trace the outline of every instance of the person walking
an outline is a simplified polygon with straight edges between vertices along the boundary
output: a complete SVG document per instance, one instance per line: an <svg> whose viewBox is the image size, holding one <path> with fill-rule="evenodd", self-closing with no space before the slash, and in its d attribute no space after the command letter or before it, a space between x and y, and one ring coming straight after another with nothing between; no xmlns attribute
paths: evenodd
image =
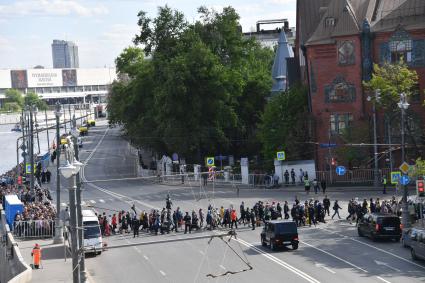
<svg viewBox="0 0 425 283"><path fill-rule="evenodd" d="M322 179L320 183L322 190L323 194L327 193L326 192L327 184L326 185L326 180L324 179Z"/></svg>
<svg viewBox="0 0 425 283"><path fill-rule="evenodd" d="M285 184L288 185L289 183L289 174L288 170L285 170L284 175L285 180Z"/></svg>
<svg viewBox="0 0 425 283"><path fill-rule="evenodd" d="M31 255L33 258L33 267L38 270L41 264L41 249L38 244L39 243L36 243L31 253Z"/></svg>
<svg viewBox="0 0 425 283"><path fill-rule="evenodd" d="M325 198L323 200L324 213L326 216L326 212L329 217L330 215L330 207L331 203L327 195L325 195Z"/></svg>
<svg viewBox="0 0 425 283"><path fill-rule="evenodd" d="M231 227L229 228L233 229L233 225L235 225L236 230L238 228L237 225L237 214L235 209L233 209L230 214L231 220Z"/></svg>
<svg viewBox="0 0 425 283"><path fill-rule="evenodd" d="M304 184L306 193L309 194L310 188L310 182L307 176L306 178L305 176L304 180Z"/></svg>
<svg viewBox="0 0 425 283"><path fill-rule="evenodd" d="M252 230L255 230L256 222L256 216L253 208L252 210L251 208L250 217L252 228Z"/></svg>
<svg viewBox="0 0 425 283"><path fill-rule="evenodd" d="M285 221L287 219L289 219L289 206L287 200L286 202L285 200L283 209L284 213L284 217Z"/></svg>
<svg viewBox="0 0 425 283"><path fill-rule="evenodd" d="M317 180L318 179L314 179L313 181L313 185L315 193L316 195L320 189L319 186L319 184Z"/></svg>
<svg viewBox="0 0 425 283"><path fill-rule="evenodd" d="M185 216L183 218L185 225L185 232L183 233L187 234L188 231L188 229L190 234L192 229L191 226L191 218L188 212L186 212Z"/></svg>
<svg viewBox="0 0 425 283"><path fill-rule="evenodd" d="M290 173L291 177L292 185L295 185L295 180L296 176L295 178L295 172L293 168L292 168Z"/></svg>
<svg viewBox="0 0 425 283"><path fill-rule="evenodd" d="M341 208L338 203L338 200L335 200L333 208L334 212L335 211L332 217L332 220L336 214L337 216L338 214L338 218L341 219L340 215L339 214L339 209L341 209Z"/></svg>
<svg viewBox="0 0 425 283"><path fill-rule="evenodd" d="M386 193L387 179L385 174L382 179L383 189L383 194L387 194Z"/></svg>
<svg viewBox="0 0 425 283"><path fill-rule="evenodd" d="M133 219L133 238L135 238L137 234L137 237L139 237L139 233L140 221L137 217L137 215L135 215Z"/></svg>

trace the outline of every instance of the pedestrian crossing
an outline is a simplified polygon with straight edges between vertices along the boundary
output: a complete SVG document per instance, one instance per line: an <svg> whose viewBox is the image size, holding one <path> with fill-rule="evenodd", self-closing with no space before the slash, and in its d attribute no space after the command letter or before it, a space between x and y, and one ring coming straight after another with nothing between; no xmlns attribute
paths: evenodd
<svg viewBox="0 0 425 283"><path fill-rule="evenodd" d="M116 202L118 200L114 198L106 198L96 198L90 199L86 198L81 202L82 206L86 206L103 205L110 203ZM199 196L200 192L199 190L179 192L176 193L172 192L171 191L170 195L172 199L177 201L182 199L186 199L186 200L195 198L193 196ZM133 196L129 197L135 200L146 201L162 201L166 198L163 193L159 194L145 194ZM227 191L223 190L219 190L214 192L216 196L219 195L233 195L236 193L231 190ZM60 207L66 207L70 204L62 202ZM206 195L212 195L212 191L208 191ZM205 194L202 192L203 196Z"/></svg>

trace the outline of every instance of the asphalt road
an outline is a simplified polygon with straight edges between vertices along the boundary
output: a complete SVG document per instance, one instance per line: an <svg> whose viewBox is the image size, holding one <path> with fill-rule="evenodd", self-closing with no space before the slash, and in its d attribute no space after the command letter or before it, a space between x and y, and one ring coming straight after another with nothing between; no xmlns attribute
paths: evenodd
<svg viewBox="0 0 425 283"><path fill-rule="evenodd" d="M245 227L238 229L236 238L225 242L215 236L210 242L209 236L224 232L195 232L191 234L175 233L157 236L143 233L136 240L129 234L109 237L105 240L111 248L103 252L100 256L86 258L86 266L93 282L277 282L384 282L388 283L425 282L425 262L411 260L409 251L396 242L373 242L368 239L358 237L356 228L344 220L331 220L327 217L327 223L312 227L299 228L299 234L301 242L298 250L285 249L278 251L272 251L260 245L260 229L252 230ZM84 137L84 147L80 154L81 160L87 163L82 174L84 185L83 197L84 205L93 207L99 212L110 214L122 209L129 211L131 205L135 204L137 210L161 209L165 204L165 195L170 192L175 207L179 206L184 211L201 208L205 210L210 202L216 207L233 205L238 209L241 200L251 207L257 200L282 202L286 199L291 205L296 195L302 200L324 196L311 194L307 197L304 192L242 189L238 198L235 189L231 187L200 189L199 185L193 182L178 186L167 186L141 180L127 180L89 182L93 180L123 179L135 177L135 169L136 159L129 146L121 137L118 129L110 129L101 124L90 130L89 136ZM331 201L339 199L343 208L341 218L346 214L346 202L355 196L360 198L383 197L377 192L345 190L328 192ZM67 201L67 191L62 189L63 206ZM206 275L220 275L226 272L233 272L237 273L211 278ZM251 265L253 270L238 272L248 268L243 259Z"/></svg>

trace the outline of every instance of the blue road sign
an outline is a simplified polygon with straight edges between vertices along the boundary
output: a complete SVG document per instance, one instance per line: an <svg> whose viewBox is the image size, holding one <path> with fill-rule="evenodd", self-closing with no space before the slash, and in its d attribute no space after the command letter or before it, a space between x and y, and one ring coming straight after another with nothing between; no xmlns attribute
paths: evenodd
<svg viewBox="0 0 425 283"><path fill-rule="evenodd" d="M337 166L336 169L336 173L341 176L344 175L345 175L346 171L346 168L343 166Z"/></svg>
<svg viewBox="0 0 425 283"><path fill-rule="evenodd" d="M410 180L409 176L405 175L404 175L400 178L400 182L402 185L406 185L410 183Z"/></svg>

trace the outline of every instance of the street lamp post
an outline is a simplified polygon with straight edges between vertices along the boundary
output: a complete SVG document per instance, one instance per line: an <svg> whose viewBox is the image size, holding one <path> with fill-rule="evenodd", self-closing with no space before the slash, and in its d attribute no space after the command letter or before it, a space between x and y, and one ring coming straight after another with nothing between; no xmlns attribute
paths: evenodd
<svg viewBox="0 0 425 283"><path fill-rule="evenodd" d="M30 176L30 193L31 197L34 197L35 193L34 191L35 183L34 172L35 174L34 161L34 138L33 111L33 107L28 105L26 110L29 115L30 121L29 119L30 126L29 124L30 130L30 145L29 149L31 169Z"/></svg>
<svg viewBox="0 0 425 283"><path fill-rule="evenodd" d="M374 137L374 186L376 189L379 185L379 171L378 154L377 133L377 129L376 108L376 102L379 101L380 97L380 90L376 90L374 93L375 97L375 99L373 102L373 117ZM368 101L372 100L373 99L369 96L367 97Z"/></svg>
<svg viewBox="0 0 425 283"><path fill-rule="evenodd" d="M60 136L59 127L60 119L62 112L61 106L58 101L55 108L56 124L56 144L57 142L56 149L56 165L57 170L56 175L56 208L57 210L55 222L55 236L53 242L54 244L58 244L63 243L64 240L63 235L63 231L60 219L60 210L61 206L60 199L61 199L60 194L60 169L59 171L60 165Z"/></svg>
<svg viewBox="0 0 425 283"><path fill-rule="evenodd" d="M81 196L81 184L80 173L78 172L76 176L76 210L78 227L80 228L78 231L78 235L79 247L83 247L84 243L83 242L83 223L82 219ZM74 113L72 121L72 128L71 133L73 138L75 157L76 160L79 161L79 147L78 142L79 130L77 129L75 113ZM86 282L87 279L85 267L85 256L83 251L80 258L80 276L81 282Z"/></svg>
<svg viewBox="0 0 425 283"><path fill-rule="evenodd" d="M75 157L69 152L73 151L72 145L73 145L72 141L68 140L68 151L67 165L59 168L64 178L70 179L69 195L70 209L70 219L71 241L72 261L73 283L80 283L80 269L79 260L80 250L78 240L77 229L79 229L77 223L76 202L76 198L75 194L76 190L76 176L83 164L75 160ZM68 162L71 161L72 163Z"/></svg>
<svg viewBox="0 0 425 283"><path fill-rule="evenodd" d="M402 162L405 162L405 111L409 108L409 104L406 100L406 96L404 93L400 93L400 101L397 106L401 109L401 139L402 149L401 147L402 153ZM404 185L403 188L403 200L402 221L403 227L406 228L410 227L409 215L408 208L407 200L408 194L408 189L406 185Z"/></svg>

